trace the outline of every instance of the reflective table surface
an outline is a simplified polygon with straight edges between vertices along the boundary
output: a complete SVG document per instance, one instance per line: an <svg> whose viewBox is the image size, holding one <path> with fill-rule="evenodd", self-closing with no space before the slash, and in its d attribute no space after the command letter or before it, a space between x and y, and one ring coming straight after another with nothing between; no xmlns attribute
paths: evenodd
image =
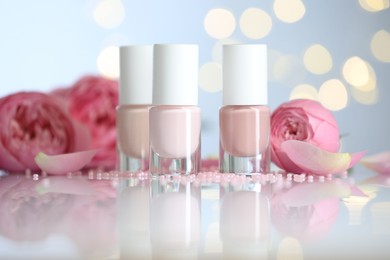
<svg viewBox="0 0 390 260"><path fill-rule="evenodd" d="M390 176L379 175L358 165L348 174L318 178L313 176L270 174L252 178L208 171L195 176L149 178L148 174L123 174L115 172L99 172L77 173L65 176L47 176L35 174L8 175L0 177L0 259L390 259Z"/></svg>

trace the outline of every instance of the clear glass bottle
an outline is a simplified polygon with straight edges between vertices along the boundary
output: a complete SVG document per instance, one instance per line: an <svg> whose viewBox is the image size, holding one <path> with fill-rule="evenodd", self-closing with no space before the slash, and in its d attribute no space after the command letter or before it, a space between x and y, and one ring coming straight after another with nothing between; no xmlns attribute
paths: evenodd
<svg viewBox="0 0 390 260"><path fill-rule="evenodd" d="M151 152L150 171L153 175L168 174L172 175L179 174L183 175L192 174L196 174L200 168L200 146L201 124L201 112L199 107L197 107L198 95L198 46L189 44L159 44L154 46L154 66L153 73L154 77L153 92L153 103L154 107L150 109L150 146Z"/></svg>
<svg viewBox="0 0 390 260"><path fill-rule="evenodd" d="M267 50L266 45L248 44L238 44L223 46L223 105L220 109L219 117L220 131L220 171L226 173L244 174L248 175L260 173L267 173L270 169L270 111L267 105Z"/></svg>
<svg viewBox="0 0 390 260"><path fill-rule="evenodd" d="M149 138L149 111L152 106L153 58L153 45L133 45L131 46L124 46L120 47L120 80L119 105L117 108L117 147L119 160L117 168L121 171L132 172L147 171L149 166L149 157L150 153Z"/></svg>

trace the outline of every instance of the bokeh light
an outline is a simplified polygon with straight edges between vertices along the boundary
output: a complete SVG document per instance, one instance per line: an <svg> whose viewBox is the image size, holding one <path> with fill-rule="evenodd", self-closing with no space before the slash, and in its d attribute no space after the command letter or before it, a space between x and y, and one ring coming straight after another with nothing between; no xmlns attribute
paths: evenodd
<svg viewBox="0 0 390 260"><path fill-rule="evenodd" d="M301 60L297 56L291 55L286 55L275 53L270 53L272 56L269 57L269 69L270 79L291 87L300 83L304 80L305 70Z"/></svg>
<svg viewBox="0 0 390 260"><path fill-rule="evenodd" d="M322 84L319 90L319 99L322 105L329 109L329 110L336 111L343 109L347 106L348 102L348 94L346 88L343 83L339 80L335 79L330 79Z"/></svg>
<svg viewBox="0 0 390 260"><path fill-rule="evenodd" d="M367 11L374 12L376 12L384 10L388 8L389 8L389 0L359 0L359 3L361 7Z"/></svg>
<svg viewBox="0 0 390 260"><path fill-rule="evenodd" d="M374 70L371 65L367 62L365 62L365 64L367 68L368 77L368 81L364 84L358 85L352 85L353 87L354 88L360 91L369 92L374 90L377 86L376 74Z"/></svg>
<svg viewBox="0 0 390 260"><path fill-rule="evenodd" d="M371 51L376 59L377 59L383 62L390 62L390 33L385 30L381 30L377 32L376 32L371 41Z"/></svg>
<svg viewBox="0 0 390 260"><path fill-rule="evenodd" d="M208 92L217 92L222 90L222 66L220 63L214 62L209 62L202 65L199 71L199 84L200 88Z"/></svg>
<svg viewBox="0 0 390 260"><path fill-rule="evenodd" d="M355 100L359 103L363 104L364 105L373 105L377 103L378 101L379 94L378 93L376 77L375 71L373 69L368 63L366 63L368 70L368 77L369 75L368 81L366 84L357 86L352 86L351 90L351 94L354 99Z"/></svg>
<svg viewBox="0 0 390 260"><path fill-rule="evenodd" d="M361 225L362 221L362 215L363 211L366 206L372 199L376 197L376 191L374 190L369 191L365 188L357 187L367 196L352 195L348 197L342 199L343 202L345 206L348 211L348 217L349 215L348 223L350 226L357 225Z"/></svg>
<svg viewBox="0 0 390 260"><path fill-rule="evenodd" d="M311 73L321 75L319 74L324 74L330 71L333 65L333 62L332 57L329 51L323 46L319 44L314 44L307 49L304 54L304 64L306 69Z"/></svg>
<svg viewBox="0 0 390 260"><path fill-rule="evenodd" d="M204 27L208 35L214 38L219 39L224 39L229 37L234 31L236 27L236 21L233 13L228 10L220 8L216 8L209 11L206 15L204 19Z"/></svg>
<svg viewBox="0 0 390 260"><path fill-rule="evenodd" d="M283 55L282 53L276 50L272 49L268 49L267 55L268 61L268 80L273 81L277 81L277 79L275 76L274 69L277 62Z"/></svg>
<svg viewBox="0 0 390 260"><path fill-rule="evenodd" d="M362 87L363 89L361 90L364 90L363 86L366 86L369 81L370 77L370 73L368 63L359 57L355 56L350 58L345 62L342 70L343 76L346 81L353 86L358 88ZM371 89L367 89L368 92Z"/></svg>
<svg viewBox="0 0 390 260"><path fill-rule="evenodd" d="M97 24L102 27L105 28L109 29L117 27L123 23L125 16L125 9L121 0L101 0L95 8L93 14L94 19Z"/></svg>
<svg viewBox="0 0 390 260"><path fill-rule="evenodd" d="M104 48L112 46L123 46L131 44L131 38L127 35L123 33L112 33L103 39L100 45L102 49L103 48Z"/></svg>
<svg viewBox="0 0 390 260"><path fill-rule="evenodd" d="M377 87L370 91L362 91L356 88L351 88L351 94L354 99L355 100L359 103L365 105L373 105L377 103L379 95Z"/></svg>
<svg viewBox="0 0 390 260"><path fill-rule="evenodd" d="M243 34L247 37L253 39L260 39L268 35L272 28L272 20L268 13L267 13L261 9L257 8L248 8L241 14L240 21L240 28Z"/></svg>
<svg viewBox="0 0 390 260"><path fill-rule="evenodd" d="M104 76L110 78L114 78L114 79L119 77L119 48L117 47L111 46L102 50L98 57L97 62L97 67L100 73Z"/></svg>
<svg viewBox="0 0 390 260"><path fill-rule="evenodd" d="M223 51L223 45L237 44L241 43L239 40L231 38L227 38L229 39L225 39L217 41L214 45L212 49L212 57L213 61L222 63Z"/></svg>
<svg viewBox="0 0 390 260"><path fill-rule="evenodd" d="M318 100L318 93L315 87L311 85L307 84L300 84L293 89L290 94L290 100L299 99L305 99Z"/></svg>
<svg viewBox="0 0 390 260"><path fill-rule="evenodd" d="M275 14L278 19L284 22L289 23L293 23L298 21L301 20L305 13L305 7L302 1L300 0L275 0L274 2L273 9Z"/></svg>
<svg viewBox="0 0 390 260"><path fill-rule="evenodd" d="M303 251L301 243L295 238L293 237L284 237L279 244L276 259L279 260L300 260L304 259L303 255Z"/></svg>

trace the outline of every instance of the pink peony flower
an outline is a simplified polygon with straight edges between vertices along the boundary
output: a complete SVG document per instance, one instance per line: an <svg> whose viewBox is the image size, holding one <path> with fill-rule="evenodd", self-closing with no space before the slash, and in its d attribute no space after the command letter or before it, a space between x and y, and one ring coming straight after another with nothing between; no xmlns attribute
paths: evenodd
<svg viewBox="0 0 390 260"><path fill-rule="evenodd" d="M91 149L99 149L99 151L88 166L93 167L97 167L114 168L116 161L116 108L118 100L118 82L98 76L85 76L78 80L70 89L58 89L54 93L67 99L68 103L68 109L73 118L87 126L92 136L92 140Z"/></svg>
<svg viewBox="0 0 390 260"><path fill-rule="evenodd" d="M290 159L282 148L282 142L289 140L297 140L310 143L318 148L330 152L337 152L339 149L339 129L335 118L332 113L317 102L312 100L292 100L281 105L272 113L271 120L271 159L277 166L289 172L298 173L305 172L302 168L297 165Z"/></svg>
<svg viewBox="0 0 390 260"><path fill-rule="evenodd" d="M89 145L89 135L87 129L77 123L73 122L60 100L50 95L36 92L21 92L0 98L0 168L10 171L23 171L26 169L39 170L34 158L39 151L51 155L74 152L86 149Z"/></svg>

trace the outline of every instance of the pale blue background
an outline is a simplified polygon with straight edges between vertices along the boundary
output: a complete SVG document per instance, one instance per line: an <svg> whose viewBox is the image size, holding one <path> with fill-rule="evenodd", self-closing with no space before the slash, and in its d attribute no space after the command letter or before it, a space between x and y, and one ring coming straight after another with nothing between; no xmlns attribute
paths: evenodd
<svg viewBox="0 0 390 260"><path fill-rule="evenodd" d="M204 17L210 9L221 7L232 11L238 20L240 14L248 7L259 7L270 15L273 21L272 32L262 39L252 40L244 36L238 26L231 37L246 43L266 43L270 49L300 57L308 46L314 43L320 43L326 46L333 56L333 69L325 75L314 75L304 71L299 79L291 78L290 85L269 81L269 105L273 109L283 102L288 100L292 86L298 83L310 83L319 87L326 79L335 78L342 80L342 65L349 57L357 55L369 62L376 72L379 101L374 105L362 105L350 98L347 108L334 112L339 124L341 133L348 134L343 143L343 151L352 151L366 150L371 154L390 149L389 101L390 93L390 64L375 60L370 51L369 46L372 35L381 28L390 31L390 9L374 13L365 12L355 0L305 1L306 13L303 19L297 23L287 24L278 20L272 10L273 1L235 0L197 0L159 0L123 1L126 16L124 22L118 27L111 29L105 29L96 24L92 18L93 6L100 1L65 0L61 1L45 0L28 1L16 0L0 0L0 96L23 90L38 90L47 91L60 86L68 86L85 74L98 74L96 60L101 50L110 45L165 43L196 43L200 45L200 65L212 60L212 48L217 40L210 37L203 28ZM210 93L200 90L199 103L203 113L202 157L218 154L218 110L221 104L221 93Z"/></svg>

